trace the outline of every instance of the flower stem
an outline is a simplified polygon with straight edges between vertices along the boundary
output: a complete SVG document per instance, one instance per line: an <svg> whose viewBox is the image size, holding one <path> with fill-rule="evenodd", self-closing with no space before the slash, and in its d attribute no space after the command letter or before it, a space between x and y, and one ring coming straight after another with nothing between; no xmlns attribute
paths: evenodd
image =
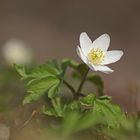
<svg viewBox="0 0 140 140"><path fill-rule="evenodd" d="M75 92L76 94L75 90L67 81L63 80L63 82L71 91L74 97L75 97Z"/></svg>
<svg viewBox="0 0 140 140"><path fill-rule="evenodd" d="M88 73L89 71L89 67L88 67L82 78L81 82L76 93L77 93L77 96L79 96L85 81Z"/></svg>

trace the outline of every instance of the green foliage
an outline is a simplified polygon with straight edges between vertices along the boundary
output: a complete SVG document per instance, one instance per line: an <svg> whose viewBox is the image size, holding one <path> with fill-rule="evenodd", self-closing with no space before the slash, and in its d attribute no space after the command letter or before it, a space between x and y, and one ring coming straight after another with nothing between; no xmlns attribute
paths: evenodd
<svg viewBox="0 0 140 140"><path fill-rule="evenodd" d="M20 75L22 80L26 80L27 84L27 93L22 103L25 104L35 101L39 100L42 96L46 94L49 100L43 106L41 112L46 115L55 118L61 118L59 124L60 124L59 128L59 132L64 136L68 136L74 133L85 130L93 130L97 132L101 132L105 134L110 137L116 136L115 132L119 132L119 130L125 128L125 126L122 120L128 124L129 124L124 114L121 110L119 106L116 105L111 102L111 97L104 95L104 84L101 77L99 75L93 74L88 75L84 82L88 81L96 87L98 92L98 96L96 96L96 93L86 94L88 95L77 93L76 91L64 78L67 69L69 66L72 70L72 75L73 79L78 78L76 79L81 80L86 71L88 67L84 64L80 64L72 60L68 59L64 59L61 63L54 61L46 62L48 63L32 68L33 69L28 69L22 66L15 65L16 70ZM58 91L63 82L72 92L73 98L68 99L68 97L66 101L64 94L66 93L60 95ZM132 125L138 128L140 127L137 125ZM137 121L138 125L140 123ZM111 133L113 135L108 135Z"/></svg>
<svg viewBox="0 0 140 140"><path fill-rule="evenodd" d="M68 66L74 69L78 67L76 66L80 65L76 62L70 59L63 59L61 65L61 67L63 70L65 72Z"/></svg>
<svg viewBox="0 0 140 140"><path fill-rule="evenodd" d="M127 139L139 140L140 136L140 119L135 116L131 117L133 116L127 116L129 117L125 117L121 118L120 123L120 127L116 127L113 129L106 129L105 128L104 133L115 140L129 140Z"/></svg>
<svg viewBox="0 0 140 140"><path fill-rule="evenodd" d="M48 62L45 64L35 67L31 69L28 69L23 66L14 65L17 71L20 75L22 80L27 80L27 93L25 98L23 102L25 104L35 101L39 99L46 93L47 93L49 98L53 98L58 95L57 94L58 90L60 86L63 81L63 78L68 67L71 67L73 70L73 74L75 74L75 76L81 78L87 69L87 66L84 64L79 64L76 62L70 59L64 59L59 65L56 61L52 61ZM100 95L102 95L104 86L101 78L97 75L89 75L87 78L87 80L94 84L97 88Z"/></svg>
<svg viewBox="0 0 140 140"><path fill-rule="evenodd" d="M63 118L66 117L69 112L74 111L78 111L78 113L80 109L80 105L79 102L75 101L69 102L66 104L63 103L61 99L62 98L57 97L57 98L51 100L51 105L50 107L46 105L47 106L43 106L42 111L42 113L48 115L48 116L61 117Z"/></svg>
<svg viewBox="0 0 140 140"><path fill-rule="evenodd" d="M95 94L90 94L84 97L80 98L80 102L81 108L84 112L85 111L89 109L92 109L96 98Z"/></svg>
<svg viewBox="0 0 140 140"><path fill-rule="evenodd" d="M55 61L49 61L51 62L47 62L46 64L43 64L39 66L35 67L31 69L26 69L25 66L23 66L15 65L15 67L17 71L20 75L21 77L25 79L30 78L34 78L38 79L37 78L39 79L44 78L50 76L56 76L61 74L62 72L58 65L57 65Z"/></svg>
<svg viewBox="0 0 140 140"><path fill-rule="evenodd" d="M39 99L47 92L49 98L54 98L56 95L59 87L62 80L61 78L62 76L63 71L62 70L59 66L55 61L53 61L42 65L28 70L23 66L19 66L15 65L15 67L17 71L25 81L26 78L28 80L27 85L27 91L28 93L23 101L24 104L31 103L29 102L35 101Z"/></svg>
<svg viewBox="0 0 140 140"><path fill-rule="evenodd" d="M102 121L103 123L109 127L113 128L114 127L119 127L119 123L118 123L121 116L122 118L123 114L119 106L115 105L109 102L111 101L107 100L103 100L97 99L94 104L94 112L95 114L99 114L100 117L98 117L99 121L103 120Z"/></svg>
<svg viewBox="0 0 140 140"><path fill-rule="evenodd" d="M51 100L51 105L53 106L49 107L48 107L44 105L42 109L42 113L45 114L49 116L60 117L64 117L65 109L66 111L66 106L62 107L61 100L58 96L57 98Z"/></svg>
<svg viewBox="0 0 140 140"><path fill-rule="evenodd" d="M63 63L68 65L66 66L72 67L70 68L76 69L79 64L79 63L76 62L76 61L66 58L68 59L63 59L62 62L62 66L63 64Z"/></svg>
<svg viewBox="0 0 140 140"><path fill-rule="evenodd" d="M91 94L90 94L85 97L83 97L76 103L80 103L80 105L77 111L75 109L74 111L70 110L69 113L67 113L64 119L63 126L62 124L62 129L63 135L69 135L72 133L73 133L87 129L92 128L96 129L97 131L101 129L104 130L104 128L113 129L117 127L119 127L121 117L122 118L124 118L124 116L119 106L112 104L109 99L100 99L95 97L95 95ZM83 105L87 107L83 109ZM78 111L81 110L80 112Z"/></svg>
<svg viewBox="0 0 140 140"><path fill-rule="evenodd" d="M34 101L38 100L47 90L48 96L49 98L53 98L56 94L56 92L58 89L60 82L61 81L57 78L53 76L48 77L39 79L35 79L29 82L27 86L28 92L29 93L25 98L23 102L25 104L32 102L30 101Z"/></svg>
<svg viewBox="0 0 140 140"><path fill-rule="evenodd" d="M58 97L57 99L52 101L52 106L50 107L43 107L42 112L48 116L61 117L63 118L63 120L61 124L61 133L63 136L67 136L80 131L87 129L95 129L96 131L112 130L119 129L121 122L122 119L125 119L125 117L119 106L112 104L110 100L110 97L106 96L102 97L101 99L96 97L95 94L90 94L88 95L79 99L80 100L75 101L71 101L66 104L62 104L64 103Z"/></svg>
<svg viewBox="0 0 140 140"><path fill-rule="evenodd" d="M22 78L22 79L26 79L28 77L25 67L21 66L14 64L16 65L14 65L19 74Z"/></svg>

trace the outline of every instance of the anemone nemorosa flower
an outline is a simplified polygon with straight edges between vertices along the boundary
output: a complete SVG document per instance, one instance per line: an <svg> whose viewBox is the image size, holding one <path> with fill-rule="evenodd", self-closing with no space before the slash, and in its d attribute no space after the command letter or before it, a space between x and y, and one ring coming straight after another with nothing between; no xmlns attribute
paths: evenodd
<svg viewBox="0 0 140 140"><path fill-rule="evenodd" d="M80 34L80 46L81 47L77 46L77 52L79 56L85 64L87 64L90 69L94 71L100 71L108 74L113 72L114 71L107 66L106 65L113 63L117 61L122 57L124 51L118 50L107 51L109 47L110 43L110 36L108 34L104 34L99 37L94 41L92 42L88 36L88 35L84 32Z"/></svg>

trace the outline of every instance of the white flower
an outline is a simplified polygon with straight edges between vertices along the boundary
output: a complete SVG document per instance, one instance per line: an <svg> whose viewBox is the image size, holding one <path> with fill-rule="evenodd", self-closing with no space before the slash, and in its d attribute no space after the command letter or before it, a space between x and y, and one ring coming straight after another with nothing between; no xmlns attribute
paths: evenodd
<svg viewBox="0 0 140 140"><path fill-rule="evenodd" d="M8 41L4 44L3 49L3 55L5 60L9 65L18 64L26 65L27 63L27 65L31 63L32 61L32 52L31 50L26 43L21 40L16 39L12 39Z"/></svg>
<svg viewBox="0 0 140 140"><path fill-rule="evenodd" d="M122 57L124 51L118 50L107 51L109 47L110 43L110 36L108 34L104 34L99 37L94 41L92 42L88 36L85 32L84 32L80 34L80 46L81 47L77 46L77 52L79 56L85 64L87 64L91 70L96 71L100 71L108 74L113 72L114 71L107 66L105 66L105 65L116 62L117 61Z"/></svg>

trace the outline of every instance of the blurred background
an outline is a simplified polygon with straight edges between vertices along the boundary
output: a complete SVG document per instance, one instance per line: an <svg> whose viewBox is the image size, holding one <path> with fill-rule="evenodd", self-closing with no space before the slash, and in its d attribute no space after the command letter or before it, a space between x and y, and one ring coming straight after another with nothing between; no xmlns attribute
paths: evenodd
<svg viewBox="0 0 140 140"><path fill-rule="evenodd" d="M48 60L53 59L61 59L67 57L81 62L80 58L76 55L76 47L79 43L79 36L81 32L86 31L90 37L94 40L103 33L107 33L111 36L111 40L110 49L119 49L124 51L124 55L122 59L118 62L109 66L116 71L109 75L99 73L103 78L105 82L105 89L107 94L113 96L113 100L121 105L125 110L130 111L135 111L140 109L140 105L138 103L139 98L140 76L140 59L139 55L140 47L140 1L138 0L96 0L0 0L0 60L2 64L7 60L4 57L4 48L10 40L18 40L23 46L23 44L29 49L33 50L32 55L34 62L39 64L43 63Z"/></svg>

